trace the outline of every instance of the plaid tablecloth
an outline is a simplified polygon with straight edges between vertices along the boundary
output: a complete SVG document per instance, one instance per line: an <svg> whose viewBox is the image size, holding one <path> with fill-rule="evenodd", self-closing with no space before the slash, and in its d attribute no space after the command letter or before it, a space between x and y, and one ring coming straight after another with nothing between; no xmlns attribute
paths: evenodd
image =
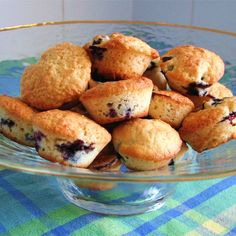
<svg viewBox="0 0 236 236"><path fill-rule="evenodd" d="M236 177L193 182L183 182L178 184L175 193L170 197L162 208L154 212L133 216L106 216L86 211L68 202L63 196L58 187L56 179L53 177L25 174L5 169L1 169L0 174L0 235L14 235L18 236L25 235L88 235L131 235L168 235L179 236L186 235L190 236L201 235L236 235Z"/></svg>

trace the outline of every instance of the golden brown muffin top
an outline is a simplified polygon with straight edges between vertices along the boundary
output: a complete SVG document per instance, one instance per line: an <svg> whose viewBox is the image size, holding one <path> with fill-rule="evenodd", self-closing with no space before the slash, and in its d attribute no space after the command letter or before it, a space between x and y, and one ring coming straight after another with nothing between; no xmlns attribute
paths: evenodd
<svg viewBox="0 0 236 236"><path fill-rule="evenodd" d="M139 77L141 78L138 78L123 80L111 82L100 83L96 86L86 91L81 95L80 100L83 101L83 100L88 98L105 97L117 94L129 93L136 92L140 90L151 89L153 88L153 84L151 80L144 77Z"/></svg>
<svg viewBox="0 0 236 236"><path fill-rule="evenodd" d="M173 91L164 91L158 90L160 91L155 90L154 92L153 90L153 95L151 95L155 98L156 96L166 98L166 99L174 102L180 105L180 106L185 105L192 106L190 107L194 108L194 105L192 101L188 98L184 96L177 92Z"/></svg>
<svg viewBox="0 0 236 236"><path fill-rule="evenodd" d="M9 114L17 119L22 119L22 120L27 122L31 122L32 118L32 117L36 112L36 110L32 108L23 102L18 98L12 97L5 95L0 95L0 107L2 108Z"/></svg>
<svg viewBox="0 0 236 236"><path fill-rule="evenodd" d="M182 82L184 86L192 82L206 84L212 84L216 82L223 76L224 72L224 63L222 59L215 53L203 48L198 47L191 45L183 45L174 48L170 50L161 57L160 64L162 70L168 78L171 78Z"/></svg>
<svg viewBox="0 0 236 236"><path fill-rule="evenodd" d="M45 110L57 108L66 103L79 100L79 96L87 87L91 72L91 63L86 51L79 46L68 43L62 43L44 52L39 61L38 64L32 65L26 68L21 79L21 97L26 103L41 110Z"/></svg>
<svg viewBox="0 0 236 236"><path fill-rule="evenodd" d="M154 49L150 47L147 43L138 38L131 36L127 36L123 34L119 33L113 33L110 35L99 35L95 36L93 40L85 45L85 49L88 49L89 46L95 46L105 48L107 49L130 50L140 53L144 54L154 59L158 57L159 57L159 53Z"/></svg>
<svg viewBox="0 0 236 236"><path fill-rule="evenodd" d="M72 140L79 139L87 141L100 143L109 142L111 139L111 135L102 127L86 117L77 113L69 111L63 111L55 109L56 110L51 110L39 113L33 117L33 126L37 128L43 132L55 136L59 139L61 138L66 139Z"/></svg>
<svg viewBox="0 0 236 236"><path fill-rule="evenodd" d="M173 129L170 125L160 120L156 119L136 119L126 122L119 126L114 129L112 134L113 140L114 145L117 151L123 155L131 156L138 159L143 160L148 160L156 162L168 159L170 159L176 155L181 149L182 141L177 131Z"/></svg>
<svg viewBox="0 0 236 236"><path fill-rule="evenodd" d="M210 96L216 98L221 98L219 99L226 97L232 97L233 95L232 91L224 85L220 83L216 82L218 83L215 83L211 86L209 94Z"/></svg>
<svg viewBox="0 0 236 236"><path fill-rule="evenodd" d="M40 59L38 63L43 65L44 64L54 67L57 69L57 67L63 67L64 71L61 72L66 73L73 73L74 70L80 68L91 66L91 63L87 53L83 48L78 45L73 44L68 42L64 42L56 45L48 49L42 54ZM60 71L62 70L57 70Z"/></svg>
<svg viewBox="0 0 236 236"><path fill-rule="evenodd" d="M227 122L231 124L232 126L236 125L236 117L235 120L236 114L236 97L228 97L230 98L218 99L214 99L207 101L209 102L204 103L204 109L199 111L190 113L184 120L180 129L181 136L182 134L183 136L185 132L194 132L202 128L204 128L208 126L213 126L221 122Z"/></svg>

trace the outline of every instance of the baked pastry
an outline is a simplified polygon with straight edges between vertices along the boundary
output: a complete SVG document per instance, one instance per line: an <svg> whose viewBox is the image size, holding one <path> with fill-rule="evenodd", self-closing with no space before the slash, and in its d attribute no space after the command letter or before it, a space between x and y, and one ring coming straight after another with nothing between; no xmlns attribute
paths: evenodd
<svg viewBox="0 0 236 236"><path fill-rule="evenodd" d="M179 128L184 118L193 110L194 106L193 102L191 100L184 96L176 92L172 91L153 91L152 97L149 109L149 115L153 118L160 119L171 125L174 128Z"/></svg>
<svg viewBox="0 0 236 236"><path fill-rule="evenodd" d="M229 97L231 98L217 99L213 99L204 104L204 109L196 112L191 113L185 118L179 131L181 138L191 145L196 151L201 152L208 149L213 148L230 140L236 138L236 97Z"/></svg>
<svg viewBox="0 0 236 236"><path fill-rule="evenodd" d="M93 40L85 45L84 47L89 54L92 61L92 75L93 79L99 81L116 80L125 79L131 77L137 76L141 76L150 64L151 60L157 58L159 55L157 51L141 40L135 37L130 36L126 36L120 33L114 33L110 35L99 35L95 36Z"/></svg>
<svg viewBox="0 0 236 236"><path fill-rule="evenodd" d="M136 170L151 170L155 169L160 168L168 164L171 160L181 149L182 141L177 131L173 129L170 125L160 120L156 119L135 119L124 123L114 129L112 135L113 142L115 150L122 156L124 163L128 168Z"/></svg>
<svg viewBox="0 0 236 236"><path fill-rule="evenodd" d="M232 91L226 87L226 86L222 84L217 82L218 83L214 83L210 88L209 94L206 96L201 96L203 97L198 96L194 96L188 95L186 96L194 103L195 107L194 111L201 109L202 109L203 103L204 103L212 99L221 99L225 97L232 97L233 95Z"/></svg>
<svg viewBox="0 0 236 236"><path fill-rule="evenodd" d="M21 98L28 104L33 107L43 110L58 108L64 104L78 102L80 94L86 90L88 86L88 82L91 77L91 63L86 51L79 46L68 43L62 43L50 48L45 52L42 55L38 63L27 67L23 74L21 81Z"/></svg>
<svg viewBox="0 0 236 236"><path fill-rule="evenodd" d="M166 90L167 88L167 81L164 75L161 71L161 69L159 63L160 59L159 57L156 59L152 60L150 64L144 73L143 76L148 78L151 79L154 85L155 86L156 86L161 90Z"/></svg>
<svg viewBox="0 0 236 236"><path fill-rule="evenodd" d="M33 126L36 143L36 149L41 157L42 157L53 162L58 162L64 165L68 165L85 168L89 166L98 154L111 140L111 136L105 129L86 117L77 113L69 111L62 111L57 109L39 113L33 117Z"/></svg>
<svg viewBox="0 0 236 236"><path fill-rule="evenodd" d="M94 120L100 124L105 124L125 120L135 117L143 117L148 115L148 111L152 93L153 86L152 81L144 77L141 77L136 79L131 79L109 82L101 83L95 87L86 91L81 95L80 100L91 116Z"/></svg>
<svg viewBox="0 0 236 236"><path fill-rule="evenodd" d="M121 166L121 162L117 155L115 151L112 143L110 143L101 151L95 159L89 166L88 168L92 170L101 171L117 171L119 170Z"/></svg>
<svg viewBox="0 0 236 236"><path fill-rule="evenodd" d="M23 102L18 98L15 98L4 95L0 95L0 133L1 133L10 139L24 145L35 147L35 144L32 125L32 117L37 112Z"/></svg>
<svg viewBox="0 0 236 236"><path fill-rule="evenodd" d="M167 79L169 85L172 89L184 94L200 96L206 96L209 91L209 87L216 82L223 76L224 72L224 63L222 59L217 55L215 53L203 48L201 48L191 45L182 45L174 48L170 50L161 57L160 64L161 68Z"/></svg>

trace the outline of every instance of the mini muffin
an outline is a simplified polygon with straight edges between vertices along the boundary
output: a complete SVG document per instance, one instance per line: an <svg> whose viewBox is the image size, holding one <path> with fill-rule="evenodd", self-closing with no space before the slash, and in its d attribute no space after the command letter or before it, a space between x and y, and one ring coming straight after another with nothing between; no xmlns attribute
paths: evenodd
<svg viewBox="0 0 236 236"><path fill-rule="evenodd" d="M63 43L51 48L44 52L37 64L27 67L23 74L21 81L21 99L28 104L33 107L43 110L58 108L67 103L73 103L79 100L80 94L86 90L88 86L88 82L91 77L91 63L86 51L79 46L68 43Z"/></svg>
<svg viewBox="0 0 236 236"><path fill-rule="evenodd" d="M154 91L152 97L149 109L149 115L153 118L160 119L171 125L174 128L179 128L184 118L193 110L194 106L193 102L191 100L184 96L176 92L172 91Z"/></svg>
<svg viewBox="0 0 236 236"><path fill-rule="evenodd" d="M225 97L232 97L233 95L232 91L229 89L224 85L217 82L218 83L214 83L210 88L209 94L206 96L201 97L199 96L193 96L187 95L188 98L193 102L195 106L195 110L203 109L202 108L202 104L210 100L211 99L221 99Z"/></svg>
<svg viewBox="0 0 236 236"><path fill-rule="evenodd" d="M201 48L191 45L182 45L184 46L179 46L170 50L165 54L161 57L160 64L161 68L167 79L169 86L174 90L178 91L183 94L193 95L200 96L205 96L209 93L209 88L212 84L217 82L224 74L224 63L222 59L217 55L215 53L203 48Z"/></svg>
<svg viewBox="0 0 236 236"><path fill-rule="evenodd" d="M30 107L19 99L17 98L10 97L5 95L0 95L0 133L1 133L12 140L25 145L34 147L35 143L34 138L32 124L32 118L33 116L36 112Z"/></svg>
<svg viewBox="0 0 236 236"><path fill-rule="evenodd" d="M64 165L68 165L72 166L85 168L89 166L101 150L108 144L111 139L111 136L105 129L86 117L77 113L69 111L62 111L57 109L39 113L33 117L33 126L36 143L36 149L41 157L42 157L53 162L58 162Z"/></svg>
<svg viewBox="0 0 236 236"><path fill-rule="evenodd" d="M167 81L164 75L161 71L161 69L159 65L159 62L160 58L159 58L152 60L149 66L145 72L144 72L143 76L144 76L152 80L153 84L159 88L161 90L166 90L167 88Z"/></svg>
<svg viewBox="0 0 236 236"><path fill-rule="evenodd" d="M129 119L135 117L143 117L148 115L148 111L152 93L153 86L152 81L144 77L142 77L135 79L130 79L118 81L102 83L93 88L88 90L81 95L80 100L89 113L95 121L101 124L105 124L120 121Z"/></svg>
<svg viewBox="0 0 236 236"><path fill-rule="evenodd" d="M217 99L213 99L204 104L204 109L196 112L191 113L185 118L179 131L181 138L191 145L196 151L201 152L208 149L213 148L230 140L236 138L236 97L229 97L231 98Z"/></svg>
<svg viewBox="0 0 236 236"><path fill-rule="evenodd" d="M160 120L156 119L134 119L123 124L114 129L112 134L113 142L116 151L122 156L124 163L128 168L136 170L151 170L163 167L169 163L181 149L182 141L177 131L173 129L170 125Z"/></svg>
<svg viewBox="0 0 236 236"><path fill-rule="evenodd" d="M137 76L141 76L150 64L151 60L156 58L159 56L158 52L140 39L130 36L126 36L120 33L114 33L109 36L107 35L98 35L90 42L84 46L89 54L92 61L92 75L93 79L99 81L116 80L125 79L131 77Z"/></svg>
<svg viewBox="0 0 236 236"><path fill-rule="evenodd" d="M117 155L115 151L112 143L109 143L98 155L95 159L89 166L88 168L92 170L101 171L117 171L119 170L121 166L121 162Z"/></svg>

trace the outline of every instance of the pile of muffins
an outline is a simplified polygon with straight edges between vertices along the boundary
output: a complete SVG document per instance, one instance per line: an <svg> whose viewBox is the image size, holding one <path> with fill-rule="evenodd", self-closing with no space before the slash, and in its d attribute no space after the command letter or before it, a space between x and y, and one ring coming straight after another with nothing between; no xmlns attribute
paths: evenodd
<svg viewBox="0 0 236 236"><path fill-rule="evenodd" d="M114 33L110 35L97 35L92 40L82 47L71 43L61 43L45 51L41 56L37 64L31 65L26 68L21 79L21 95L18 99L4 95L0 95L0 132L7 137L19 143L33 147L37 150L40 156L50 161L72 166L97 170L118 170L121 164L120 159L129 169L140 170L153 170L171 164L187 150L186 142L198 152L213 148L232 139L236 138L236 99L228 88L218 82L224 74L224 64L222 59L217 55L209 50L190 45L177 46L160 57L157 50L152 48L140 39L118 33Z"/></svg>

